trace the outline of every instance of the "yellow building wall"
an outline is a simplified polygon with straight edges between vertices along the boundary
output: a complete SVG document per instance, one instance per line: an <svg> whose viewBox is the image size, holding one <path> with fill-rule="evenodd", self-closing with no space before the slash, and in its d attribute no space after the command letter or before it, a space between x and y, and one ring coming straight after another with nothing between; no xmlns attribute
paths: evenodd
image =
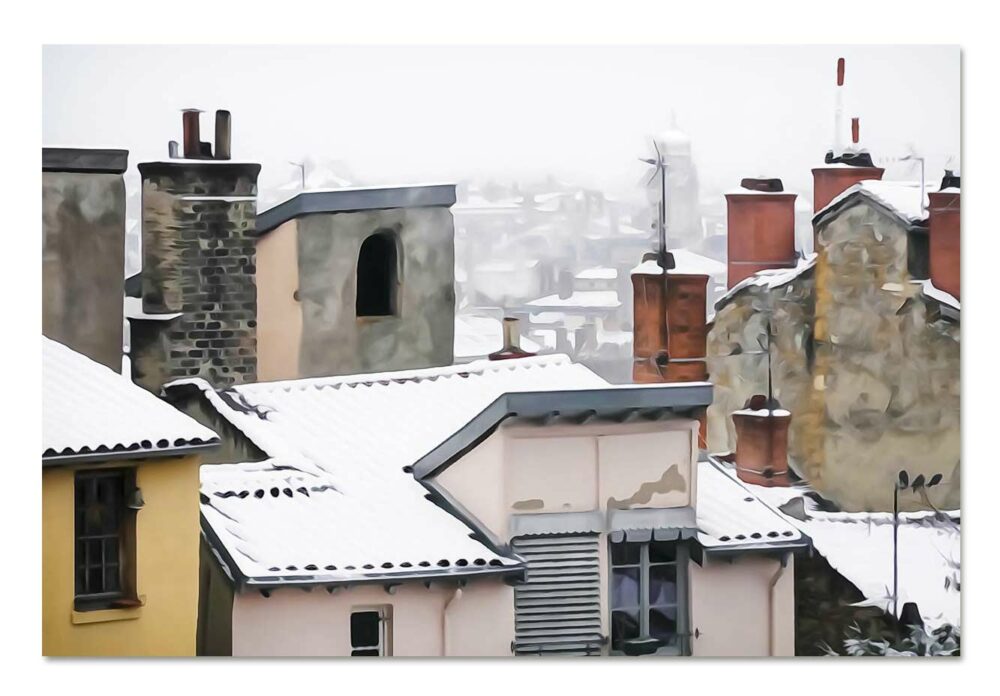
<svg viewBox="0 0 1000 696"><path fill-rule="evenodd" d="M130 460L83 466L42 469L43 589L42 651L45 656L72 655L143 655L152 656L195 655L196 642L199 568L199 456ZM137 591L145 605L137 608L84 612L74 612L74 471L86 468L116 468L136 465L136 480L146 502L136 517Z"/></svg>

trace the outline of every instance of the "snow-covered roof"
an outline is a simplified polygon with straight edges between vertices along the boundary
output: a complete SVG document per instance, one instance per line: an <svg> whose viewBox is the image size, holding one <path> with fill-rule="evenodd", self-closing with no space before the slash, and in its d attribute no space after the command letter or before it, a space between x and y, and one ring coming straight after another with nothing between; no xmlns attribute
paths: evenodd
<svg viewBox="0 0 1000 696"><path fill-rule="evenodd" d="M98 460L132 452L136 458L178 453L203 446L211 446L218 442L216 434L123 376L56 341L43 337L42 401L43 419L42 459L45 465L86 458Z"/></svg>
<svg viewBox="0 0 1000 696"><path fill-rule="evenodd" d="M900 181L864 180L853 185L834 198L813 217L814 222L833 210L840 207L843 202L854 196L861 196L875 202L907 223L912 224L927 219L929 201L927 193L937 189L925 184L922 196L920 182Z"/></svg>
<svg viewBox="0 0 1000 696"><path fill-rule="evenodd" d="M794 501L800 505L802 520L782 512L783 517L811 538L815 548L839 574L852 583L866 598L865 605L877 606L888 612L892 610L893 565L892 514L883 512L822 512L807 494L811 490L805 485L769 488L750 484L743 484L750 491L776 509L791 511L786 505ZM928 512L900 513L898 547L899 611L907 601L917 603L926 626L933 628L947 622L957 626L961 623L960 569L961 551L960 513L956 510L940 513ZM735 473L729 468L725 472L735 480Z"/></svg>
<svg viewBox="0 0 1000 696"><path fill-rule="evenodd" d="M575 275L575 278L581 280L613 280L617 278L618 274L618 270L612 267L597 266L585 269Z"/></svg>
<svg viewBox="0 0 1000 696"><path fill-rule="evenodd" d="M670 252L674 258L675 266L668 274L699 275L718 276L726 274L727 268L725 264L705 256L683 249L671 249ZM658 275L662 274L662 269L654 259L649 259L632 269L631 274L639 274Z"/></svg>
<svg viewBox="0 0 1000 696"><path fill-rule="evenodd" d="M698 541L708 549L781 543L785 544L805 540L799 530L782 515L768 506L742 482L730 476L718 465L711 461L701 461L698 468L696 517L698 528Z"/></svg>
<svg viewBox="0 0 1000 696"><path fill-rule="evenodd" d="M929 278L926 280L920 281L923 293L928 297L948 306L960 311L961 307L959 300L949 293L936 287Z"/></svg>
<svg viewBox="0 0 1000 696"><path fill-rule="evenodd" d="M501 321L491 317L456 315L455 320L454 345L454 356L456 360L460 359L483 358L503 348L503 330ZM538 353L542 348L537 343L521 335L520 340L520 347L527 352Z"/></svg>
<svg viewBox="0 0 1000 696"><path fill-rule="evenodd" d="M742 280L727 291L715 304L716 310L720 309L738 294L748 289L761 288L768 290L778 288L794 280L807 271L815 266L817 255L813 253L803 259L799 259L795 267L789 268L767 269L756 273Z"/></svg>
<svg viewBox="0 0 1000 696"><path fill-rule="evenodd" d="M428 490L404 470L460 430L503 393L604 388L609 384L583 366L559 355L408 371L243 385L219 394L201 380L183 380L174 384L198 384L214 408L271 458L266 462L202 467L202 514L242 575L260 582L309 581L317 575L334 582L367 576L405 576L417 573L466 573L519 565L517 560L500 556L470 536L471 528L426 498ZM254 408L233 408L240 401Z"/></svg>
<svg viewBox="0 0 1000 696"><path fill-rule="evenodd" d="M622 306L615 291L576 291L566 298L562 298L556 293L528 302L527 307L562 308L581 308L614 309Z"/></svg>

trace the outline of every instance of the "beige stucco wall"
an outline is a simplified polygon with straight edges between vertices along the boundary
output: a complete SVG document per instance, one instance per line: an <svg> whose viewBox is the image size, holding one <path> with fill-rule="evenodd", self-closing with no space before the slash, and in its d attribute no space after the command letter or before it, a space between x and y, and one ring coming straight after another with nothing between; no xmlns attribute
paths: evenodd
<svg viewBox="0 0 1000 696"><path fill-rule="evenodd" d="M508 539L508 519L511 514L550 513L632 508L689 506L695 498L697 448L695 444L698 425L694 420L681 418L651 423L538 426L515 424L504 426L438 476L438 481L500 539Z"/></svg>
<svg viewBox="0 0 1000 696"><path fill-rule="evenodd" d="M198 456L110 462L108 468L136 467L136 485L141 489L146 504L136 515L136 570L137 592L144 605L137 608L74 612L74 467L47 468L42 471L42 622L42 650L44 655L160 656L195 655L199 576L199 541L198 478L200 461Z"/></svg>
<svg viewBox="0 0 1000 696"><path fill-rule="evenodd" d="M706 557L701 565L693 562L689 564L691 623L692 639L692 655L701 657L756 656L794 656L794 559L790 558L784 570L779 560L758 556L741 556L732 561ZM773 593L769 587L780 571Z"/></svg>
<svg viewBox="0 0 1000 696"><path fill-rule="evenodd" d="M258 291L257 313L258 378L262 381L298 378L299 374L299 349L302 333L302 314L300 302L294 297L299 285L298 266L298 230L296 220L290 220L258 239L256 252L257 274L256 279Z"/></svg>
<svg viewBox="0 0 1000 696"><path fill-rule="evenodd" d="M309 592L298 589L281 589L272 592L270 598L252 591L235 595L233 607L233 656L350 656L350 613L357 608L391 607L391 651L394 656L412 657L459 656L510 656L510 643L514 637L513 588L496 578L471 581L456 597L457 583L433 583L429 589L423 583L408 583L396 587L391 595L380 585L363 585L337 590L332 594L319 587Z"/></svg>

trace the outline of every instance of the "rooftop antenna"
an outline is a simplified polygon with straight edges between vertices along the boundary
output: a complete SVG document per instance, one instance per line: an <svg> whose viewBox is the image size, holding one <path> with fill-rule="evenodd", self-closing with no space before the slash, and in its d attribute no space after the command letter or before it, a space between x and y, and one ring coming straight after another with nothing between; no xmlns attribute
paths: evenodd
<svg viewBox="0 0 1000 696"><path fill-rule="evenodd" d="M306 166L304 162L299 162L289 161L289 164L296 167L300 169L301 183L301 187L304 191L306 187L306 181L305 170Z"/></svg>
<svg viewBox="0 0 1000 696"><path fill-rule="evenodd" d="M912 146L910 146L910 153L899 161L918 161L920 165L920 199L921 213L926 212L925 197L925 158L916 154L913 150Z"/></svg>
<svg viewBox="0 0 1000 696"><path fill-rule="evenodd" d="M673 257L667 250L667 219L666 215L667 207L667 164L654 137L653 146L656 153L656 159L639 158L641 161L654 167L653 171L646 183L647 188L659 175L660 185L660 194L657 211L658 248L656 252L657 263L662 270L663 284L663 301L665 306L667 299L668 277L668 270L675 266ZM654 363L660 376L664 376L663 372L666 368L669 360L669 354L663 354L662 361L658 359ZM662 320L666 322L665 315Z"/></svg>

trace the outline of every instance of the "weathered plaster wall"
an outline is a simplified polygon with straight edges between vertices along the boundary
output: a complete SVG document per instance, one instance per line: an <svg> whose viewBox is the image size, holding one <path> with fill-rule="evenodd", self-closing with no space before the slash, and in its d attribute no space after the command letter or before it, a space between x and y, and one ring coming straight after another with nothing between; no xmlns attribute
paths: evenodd
<svg viewBox="0 0 1000 696"><path fill-rule="evenodd" d="M781 569L780 560L758 556L740 556L733 560L705 558L702 565L690 562L691 624L692 655L702 657L722 657L793 656L795 651L794 559L789 559L788 564L776 581L772 594L771 586Z"/></svg>
<svg viewBox="0 0 1000 696"><path fill-rule="evenodd" d="M310 592L294 589L276 590L267 598L255 591L236 595L233 607L233 656L350 656L350 614L354 609L391 606L392 655L405 657L468 656L510 656L510 643L514 639L513 588L496 579L471 581L449 605L445 619L445 604L454 596L456 585L435 583L428 588L422 583L408 583L398 586L390 596L381 585L362 585L329 593L318 588Z"/></svg>
<svg viewBox="0 0 1000 696"><path fill-rule="evenodd" d="M678 507L692 505L696 491L696 478L692 476L697 457L697 421L680 418L653 423L607 424L539 427L512 423L502 427L438 476L438 482L500 539L508 540L509 515L654 507Z"/></svg>
<svg viewBox="0 0 1000 696"><path fill-rule="evenodd" d="M146 504L136 517L137 590L145 605L135 609L117 609L95 612L74 612L74 469L70 467L47 468L42 471L42 650L44 655L158 656L195 654L199 585L199 541L198 456L112 463L112 467L137 466L136 480Z"/></svg>
<svg viewBox="0 0 1000 696"><path fill-rule="evenodd" d="M305 377L409 369L452 364L454 331L454 230L451 212L445 208L418 208L310 215L297 219L298 274L301 321L301 343L298 348L298 374L292 374L290 366L282 377ZM399 287L397 316L358 318L355 310L358 256L362 243L372 234L385 229L396 231L399 242L398 271Z"/></svg>
<svg viewBox="0 0 1000 696"><path fill-rule="evenodd" d="M716 398L709 410L709 450L726 453L735 450L735 434L729 415L755 393L767 393L766 334L768 317L771 313L771 365L774 394L792 414L788 451L793 469L819 491L847 510L891 510L893 486L897 471L905 468L911 475L942 473L944 482L929 493L935 506L959 507L960 413L960 326L939 317L937 302L920 297L920 287L909 281L907 227L875 205L862 202L823 222L817 230L820 251L815 270L771 291L757 288L741 293L718 312L709 339L709 365ZM904 509L926 508L923 498L907 493L901 502Z"/></svg>
<svg viewBox="0 0 1000 696"><path fill-rule="evenodd" d="M109 173L42 172L43 285L42 312L43 334L62 343L119 373L122 364L125 236L125 189L122 175Z"/></svg>

